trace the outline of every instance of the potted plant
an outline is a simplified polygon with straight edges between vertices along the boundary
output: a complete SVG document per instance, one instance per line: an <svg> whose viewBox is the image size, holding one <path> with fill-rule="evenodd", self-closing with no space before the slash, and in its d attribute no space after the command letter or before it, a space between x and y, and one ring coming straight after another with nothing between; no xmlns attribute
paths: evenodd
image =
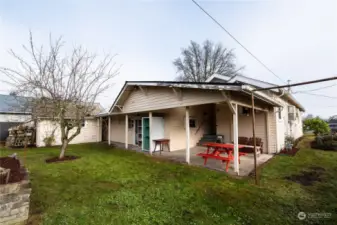
<svg viewBox="0 0 337 225"><path fill-rule="evenodd" d="M289 151L293 149L294 141L295 141L294 137L293 137L289 135L288 134L285 138L285 148L288 152Z"/></svg>

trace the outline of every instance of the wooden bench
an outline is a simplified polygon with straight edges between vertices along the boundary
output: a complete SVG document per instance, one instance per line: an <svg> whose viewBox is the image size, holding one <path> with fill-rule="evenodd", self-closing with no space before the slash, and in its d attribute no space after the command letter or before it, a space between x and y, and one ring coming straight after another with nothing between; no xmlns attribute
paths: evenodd
<svg viewBox="0 0 337 225"><path fill-rule="evenodd" d="M238 140L239 144L243 146L244 146L243 149L240 150L247 153L253 153L254 151L254 140L253 138L243 137L239 137ZM262 151L263 143L261 138L256 137L256 149L258 153L261 153ZM251 151L249 150L247 151L246 149L251 149Z"/></svg>

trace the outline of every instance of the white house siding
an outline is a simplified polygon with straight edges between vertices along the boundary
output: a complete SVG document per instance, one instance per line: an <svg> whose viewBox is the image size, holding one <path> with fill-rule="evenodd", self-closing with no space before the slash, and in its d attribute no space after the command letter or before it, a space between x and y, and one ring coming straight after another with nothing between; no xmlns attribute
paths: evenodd
<svg viewBox="0 0 337 225"><path fill-rule="evenodd" d="M31 115L26 115L10 114L0 114L0 122L25 122L31 119Z"/></svg>
<svg viewBox="0 0 337 225"><path fill-rule="evenodd" d="M267 112L268 116L267 120L268 120L267 128L268 130L267 134L268 136L267 147L268 145L268 153L274 153L278 152L277 139L277 123L276 119L277 115L275 109L272 110Z"/></svg>
<svg viewBox="0 0 337 225"><path fill-rule="evenodd" d="M170 139L170 147L171 151L177 150L185 148L186 144L185 118L185 107L181 107L179 108L175 108L168 110L164 117L165 121L165 136ZM197 106L190 106L189 111L190 119L196 119L196 128L190 128L190 147L194 147L199 141L204 134L207 129L209 125L208 122L209 116L212 111L212 105L201 105Z"/></svg>
<svg viewBox="0 0 337 225"><path fill-rule="evenodd" d="M111 116L110 137L112 142L118 142L125 143L125 115L117 115L115 116ZM134 132L134 128L128 128L128 144L135 144ZM131 118L132 117L128 118L131 119Z"/></svg>
<svg viewBox="0 0 337 225"><path fill-rule="evenodd" d="M261 138L263 143L264 143L263 148L263 152L267 152L267 148L266 143L267 145L266 125L266 120L265 113L262 111L258 111L256 114L255 119L256 117L256 123L255 127L256 137ZM253 137L252 127L252 116L250 115L248 116L239 114L238 120L239 126L238 130L239 134L239 136L248 137L248 138Z"/></svg>
<svg viewBox="0 0 337 225"><path fill-rule="evenodd" d="M272 111L265 112L261 111L256 114L256 136L262 138L264 145L263 149L265 153L272 153L276 152L276 126L275 113ZM223 134L226 142L233 142L233 137L232 133L233 131L232 124L233 116L228 106L222 104L217 106L216 120L217 122L217 134ZM238 120L238 128L239 136L252 137L252 116L239 115ZM267 122L267 117L268 115L268 125ZM267 135L270 137L267 140Z"/></svg>
<svg viewBox="0 0 337 225"><path fill-rule="evenodd" d="M165 138L170 139L170 150L172 151L179 150L185 148L186 144L185 119L185 107L179 107L165 110L160 112L164 119L164 130ZM190 118L192 119L196 119L196 128L190 128L190 147L196 146L199 141L203 135L208 126L207 119L204 113L210 114L211 106L209 105L200 105L198 106L191 106L189 110ZM125 143L125 115L116 115L111 117L111 141ZM135 144L134 128L129 128L128 131L129 136L128 137L129 144ZM130 113L129 118L132 119L137 118ZM154 114L157 112L153 112Z"/></svg>
<svg viewBox="0 0 337 225"><path fill-rule="evenodd" d="M289 121L288 112L288 106L292 105L282 99L281 100L283 107L281 111L281 118L277 112L275 118L277 125L277 151L280 151L283 147L284 149L286 135L287 136L291 136L295 138L295 139L300 137L303 135L302 120L302 114L298 108L295 108L295 110L296 116L294 121ZM277 111L281 110L279 108L275 108L276 112Z"/></svg>
<svg viewBox="0 0 337 225"><path fill-rule="evenodd" d="M190 106L211 103L220 102L225 100L219 91L208 90L186 89L180 90L183 92L180 99L179 94L175 94L171 88L152 87L143 92L143 91L136 89L130 93L129 97L125 102L123 106L123 113L141 112L148 111L181 107L186 106Z"/></svg>
<svg viewBox="0 0 337 225"><path fill-rule="evenodd" d="M55 129L55 134L54 132L55 139L55 143L54 141L53 145L61 145L61 131L60 126L56 123L50 120L39 120L36 124L36 145L39 147L45 146L43 139L51 135L54 129ZM86 119L85 122L85 126L81 128L81 133L74 138L70 143L71 144L97 142L98 139L97 135L98 135L97 119ZM75 132L75 128L69 132L69 136Z"/></svg>
<svg viewBox="0 0 337 225"><path fill-rule="evenodd" d="M217 134L225 135L224 136L224 141L227 142L231 142L232 140L232 125L233 115L230 110L228 106L224 104L220 104L216 106L216 116ZM240 128L239 131L240 133Z"/></svg>

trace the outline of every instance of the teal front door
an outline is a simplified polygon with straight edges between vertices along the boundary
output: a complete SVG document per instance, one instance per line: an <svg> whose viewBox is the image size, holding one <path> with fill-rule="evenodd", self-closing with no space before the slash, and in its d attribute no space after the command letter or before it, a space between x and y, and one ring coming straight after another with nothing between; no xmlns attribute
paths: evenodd
<svg viewBox="0 0 337 225"><path fill-rule="evenodd" d="M148 151L149 151L150 147L150 140L149 123L149 118L142 118L142 129L143 145L143 150Z"/></svg>

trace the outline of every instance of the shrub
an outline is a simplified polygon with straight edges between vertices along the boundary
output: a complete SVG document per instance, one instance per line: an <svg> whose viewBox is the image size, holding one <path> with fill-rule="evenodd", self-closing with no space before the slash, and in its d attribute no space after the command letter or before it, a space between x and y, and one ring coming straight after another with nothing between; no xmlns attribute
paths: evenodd
<svg viewBox="0 0 337 225"><path fill-rule="evenodd" d="M287 135L285 138L285 148L288 149L292 149L292 148L294 144L295 140L293 136Z"/></svg>
<svg viewBox="0 0 337 225"><path fill-rule="evenodd" d="M322 134L320 135L326 134L330 132L330 128L328 124L328 123L321 119L317 117L317 118L308 119L304 120L303 127L304 131L313 131L313 132L316 136L320 134Z"/></svg>
<svg viewBox="0 0 337 225"><path fill-rule="evenodd" d="M43 143L44 142L46 147L48 147L52 146L52 145L55 141L55 139L54 135L53 135L46 137L43 139Z"/></svg>
<svg viewBox="0 0 337 225"><path fill-rule="evenodd" d="M323 136L317 136L313 142L311 143L311 147L315 149L328 150L337 151L337 141L334 140L334 136L330 135L327 135Z"/></svg>

